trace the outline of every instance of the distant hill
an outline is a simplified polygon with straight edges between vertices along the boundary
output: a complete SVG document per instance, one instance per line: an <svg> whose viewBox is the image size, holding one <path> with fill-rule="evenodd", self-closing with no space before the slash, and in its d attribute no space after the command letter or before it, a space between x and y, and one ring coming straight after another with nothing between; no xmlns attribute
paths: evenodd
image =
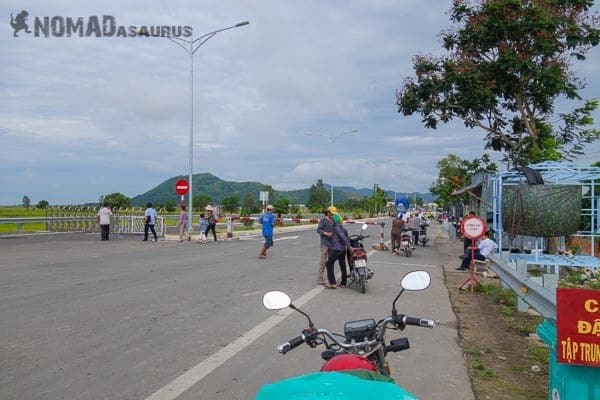
<svg viewBox="0 0 600 400"><path fill-rule="evenodd" d="M259 192L266 190L267 185L257 182L237 182L225 181L209 173L202 173L193 175L192 187L195 194L205 194L211 197L215 204L219 204L224 197L237 195L242 201L246 192L251 193L255 199L259 199ZM157 204L165 204L168 200L178 201L180 197L174 192L175 182L180 179L188 179L188 176L176 176L168 179L149 191L131 198L134 206L144 206L148 201ZM358 189L351 187L334 187L334 198L336 203L343 203L352 198L360 199L372 195L372 189ZM309 188L297 190L287 191L274 190L276 198L288 198L293 204L307 204L309 196ZM409 195L411 199L418 197L423 198L425 203L433 201L434 196L429 193L397 193L398 197ZM394 191L386 191L390 198L394 197ZM324 185L329 191L329 184Z"/></svg>

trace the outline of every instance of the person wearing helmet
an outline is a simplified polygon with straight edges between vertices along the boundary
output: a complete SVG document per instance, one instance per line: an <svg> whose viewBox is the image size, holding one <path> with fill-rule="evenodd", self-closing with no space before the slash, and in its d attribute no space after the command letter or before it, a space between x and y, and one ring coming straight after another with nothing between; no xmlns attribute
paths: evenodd
<svg viewBox="0 0 600 400"><path fill-rule="evenodd" d="M349 236L347 231L342 225L342 219L339 214L335 213L332 217L334 223L329 252L329 256L326 264L328 283L325 287L331 289L337 288L334 270L334 265L337 260L339 262L341 273L341 279L339 287L346 287L347 281L346 264L345 259L346 255L346 251L349 245Z"/></svg>
<svg viewBox="0 0 600 400"><path fill-rule="evenodd" d="M273 237L275 221L274 215L272 213L273 207L272 205L268 205L264 214L260 216L258 221L262 224L262 233L265 240L264 244L259 253L258 257L261 259L265 259L267 254L268 249L273 246Z"/></svg>
<svg viewBox="0 0 600 400"><path fill-rule="evenodd" d="M329 250L334 222L333 224L332 215L338 211L335 206L329 206L325 212L325 216L320 220L317 228L317 232L320 237L320 262L317 283L319 285L326 285L327 283L324 278L324 275L329 254Z"/></svg>

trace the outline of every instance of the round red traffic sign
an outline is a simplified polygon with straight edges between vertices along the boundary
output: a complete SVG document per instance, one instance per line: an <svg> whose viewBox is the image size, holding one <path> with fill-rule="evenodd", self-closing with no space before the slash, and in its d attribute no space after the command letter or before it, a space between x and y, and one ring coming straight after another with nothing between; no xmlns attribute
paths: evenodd
<svg viewBox="0 0 600 400"><path fill-rule="evenodd" d="M188 181L184 179L181 179L177 181L175 185L175 189L176 193L180 195L184 195L188 193L189 189Z"/></svg>
<svg viewBox="0 0 600 400"><path fill-rule="evenodd" d="M474 240L479 238L483 235L487 228L485 221L481 217L477 216L471 216L464 218L461 222L461 231L464 237L468 239Z"/></svg>

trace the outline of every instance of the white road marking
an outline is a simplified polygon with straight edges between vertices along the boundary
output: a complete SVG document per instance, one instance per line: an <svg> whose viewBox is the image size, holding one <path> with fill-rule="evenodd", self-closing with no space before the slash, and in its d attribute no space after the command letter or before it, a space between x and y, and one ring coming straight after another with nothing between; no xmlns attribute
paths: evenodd
<svg viewBox="0 0 600 400"><path fill-rule="evenodd" d="M275 241L279 241L283 240L296 239L300 238L300 236L285 236L287 237L283 237L275 239L273 240Z"/></svg>
<svg viewBox="0 0 600 400"><path fill-rule="evenodd" d="M197 383L214 370L241 351L290 315L294 310L287 308L268 318L225 347L210 356L165 386L146 398L146 400L174 400L185 391ZM300 307L309 301L325 289L321 285L306 293L296 301L294 303L295 306Z"/></svg>

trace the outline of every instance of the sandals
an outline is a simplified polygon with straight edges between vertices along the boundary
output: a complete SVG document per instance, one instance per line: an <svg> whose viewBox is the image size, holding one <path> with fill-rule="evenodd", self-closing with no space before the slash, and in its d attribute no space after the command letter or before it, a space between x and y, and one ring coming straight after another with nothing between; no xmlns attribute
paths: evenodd
<svg viewBox="0 0 600 400"><path fill-rule="evenodd" d="M337 285L333 284L326 284L323 286L327 289L336 289L337 287Z"/></svg>

